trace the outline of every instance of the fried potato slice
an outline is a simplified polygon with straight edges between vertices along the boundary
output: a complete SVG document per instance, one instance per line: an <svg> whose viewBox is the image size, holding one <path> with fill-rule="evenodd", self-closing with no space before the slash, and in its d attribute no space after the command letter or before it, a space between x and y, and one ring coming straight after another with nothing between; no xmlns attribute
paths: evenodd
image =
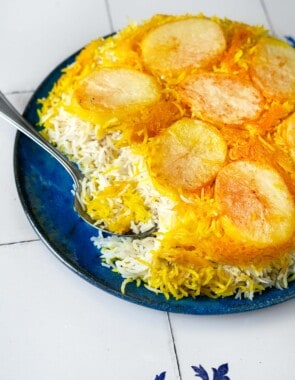
<svg viewBox="0 0 295 380"><path fill-rule="evenodd" d="M251 75L254 82L261 90L264 95L274 99L285 100L289 99L294 101L295 95L295 50L291 46L284 42L270 37L262 38L257 45L250 68Z"/></svg>
<svg viewBox="0 0 295 380"><path fill-rule="evenodd" d="M250 243L257 247L268 247L282 244L288 241L293 235L295 228L295 207L294 200L288 188L283 179L276 170L272 167L249 161L237 161L227 165L220 170L217 176L215 186L215 197L220 204L223 215L221 220L225 231L230 238L245 244Z"/></svg>
<svg viewBox="0 0 295 380"><path fill-rule="evenodd" d="M230 124L237 125L249 121L257 119L261 112L263 107L263 98L259 91L254 87L250 81L242 79L233 75L221 73L205 73L187 78L179 87L179 91L182 101L189 106L196 117L218 124Z"/></svg>
<svg viewBox="0 0 295 380"><path fill-rule="evenodd" d="M286 125L286 140L289 153L291 157L295 164L295 113L294 113L285 121Z"/></svg>
<svg viewBox="0 0 295 380"><path fill-rule="evenodd" d="M213 180L217 173L224 163L227 152L227 146L219 131L214 127L204 122L187 118L183 118L173 124L161 135L156 139L156 143L153 147L154 151L151 156L151 170L157 180L174 188L190 191L195 191Z"/></svg>
<svg viewBox="0 0 295 380"><path fill-rule="evenodd" d="M144 73L128 68L102 68L91 73L84 78L76 90L76 96L78 101L83 108L91 110L99 108L106 109L115 109L143 105L149 105L155 103L160 97L160 88L156 80L152 77Z"/></svg>
<svg viewBox="0 0 295 380"><path fill-rule="evenodd" d="M164 74L170 71L174 73L178 71L192 67L197 68L204 67L217 60L220 55L226 50L226 41L222 30L220 26L212 20L193 18L188 18L183 20L171 22L165 24L157 27L148 33L141 45L143 60L146 66L153 72L160 74Z"/></svg>

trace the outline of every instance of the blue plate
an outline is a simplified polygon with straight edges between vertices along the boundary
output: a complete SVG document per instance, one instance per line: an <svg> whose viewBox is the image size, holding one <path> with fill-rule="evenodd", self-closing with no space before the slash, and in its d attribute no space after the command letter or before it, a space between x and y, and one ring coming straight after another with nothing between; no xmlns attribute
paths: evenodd
<svg viewBox="0 0 295 380"><path fill-rule="evenodd" d="M257 295L253 301L247 300L237 300L232 297L215 300L205 297L200 297L196 299L189 298L177 301L173 299L167 300L161 295L157 295L142 286L138 287L132 283L127 285L125 295L120 292L122 278L108 269L101 265L99 249L95 248L90 239L97 234L96 230L81 220L73 210L72 181L70 177L55 159L24 135L17 133L14 150L14 167L17 190L23 207L30 222L40 237L52 252L66 265L75 272L94 285L116 296L140 305L164 311L189 314L223 314L249 311L266 307L291 299L295 294L295 283L290 284L289 289L283 290L273 289L265 291L262 295ZM24 114L25 118L35 126L38 120L37 112L39 105L37 100L46 96L62 73L62 69L72 63L75 59L75 54L56 67L41 84L33 95L26 108Z"/></svg>

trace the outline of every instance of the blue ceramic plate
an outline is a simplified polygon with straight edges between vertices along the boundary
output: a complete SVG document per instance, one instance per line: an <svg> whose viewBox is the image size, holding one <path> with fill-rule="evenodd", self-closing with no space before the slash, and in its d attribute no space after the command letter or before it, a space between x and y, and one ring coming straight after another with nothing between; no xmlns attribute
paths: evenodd
<svg viewBox="0 0 295 380"><path fill-rule="evenodd" d="M53 253L72 270L94 285L116 296L141 305L164 311L191 314L222 314L249 311L273 305L293 298L295 294L295 283L290 284L289 289L283 290L272 289L256 296L253 301L247 300L237 300L232 297L228 298L215 300L205 297L194 299L190 298L177 301L173 299L167 300L161 295L157 295L141 286L137 287L133 284L128 284L124 296L120 291L122 278L101 265L99 250L94 247L90 239L98 232L80 219L73 209L72 180L59 163L37 145L19 132L16 138L14 152L14 164L16 184L21 202L29 220L40 237ZM24 113L25 118L35 126L38 120L37 111L39 106L37 100L46 96L60 76L62 69L74 61L75 54L57 66L41 84L30 100Z"/></svg>

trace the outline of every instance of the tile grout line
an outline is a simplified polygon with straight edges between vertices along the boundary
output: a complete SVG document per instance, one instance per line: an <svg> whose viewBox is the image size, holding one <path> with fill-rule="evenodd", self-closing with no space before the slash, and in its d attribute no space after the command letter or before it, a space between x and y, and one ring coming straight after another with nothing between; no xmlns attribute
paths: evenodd
<svg viewBox="0 0 295 380"><path fill-rule="evenodd" d="M34 92L33 88L32 90L16 90L4 92L5 95L15 95L30 94Z"/></svg>
<svg viewBox="0 0 295 380"><path fill-rule="evenodd" d="M265 0L260 0L260 3L264 12L269 25L269 27L271 31L274 34L272 35L276 35L274 26L271 20L271 18L268 11L267 7L265 3Z"/></svg>
<svg viewBox="0 0 295 380"><path fill-rule="evenodd" d="M108 0L105 0L105 4L107 13L108 19L110 26L112 34L113 33L115 32L112 18L110 6Z"/></svg>
<svg viewBox="0 0 295 380"><path fill-rule="evenodd" d="M13 242L4 243L0 243L0 247L11 246L11 245L22 244L26 243L37 242L41 240L39 239L32 239L30 240L25 240Z"/></svg>
<svg viewBox="0 0 295 380"><path fill-rule="evenodd" d="M166 312L168 321L169 329L171 335L173 347L173 350L176 362L179 379L180 380L182 380L181 372L180 367L177 351L174 335L173 331L170 317L170 313L168 312Z"/></svg>

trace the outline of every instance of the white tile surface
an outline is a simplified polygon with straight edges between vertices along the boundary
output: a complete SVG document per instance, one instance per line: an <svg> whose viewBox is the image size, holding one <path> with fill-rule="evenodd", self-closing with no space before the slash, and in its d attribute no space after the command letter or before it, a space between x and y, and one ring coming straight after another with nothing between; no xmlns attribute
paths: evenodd
<svg viewBox="0 0 295 380"><path fill-rule="evenodd" d="M90 285L61 264L40 241L17 243L23 241L38 239L25 216L17 196L13 174L13 148L15 131L0 120L0 174L2 179L0 186L1 227L0 234L0 379L7 380L114 380L154 380L156 376L165 371L165 380L188 380L196 377L191 367L202 365L208 372L209 380L213 379L212 369L228 362L230 380L293 380L294 301L256 312L222 316L195 316L167 314L138 306L116 298ZM1 51L0 90L10 93L10 99L19 109L23 109L31 93L54 66L92 39L123 27L130 19L139 21L156 13L197 13L214 14L254 24L262 24L273 27L277 34L295 36L294 22L295 4L293 0L196 0L25 0L0 0L0 33Z"/></svg>
<svg viewBox="0 0 295 380"><path fill-rule="evenodd" d="M108 0L110 7L114 30L118 30L126 25L128 21L137 21L148 18L157 13L170 14L197 13L203 13L209 16L216 15L221 17L225 17L252 24L263 24L268 26L267 18L265 16L263 9L259 0L204 0L126 0L122 1L118 0Z"/></svg>
<svg viewBox="0 0 295 380"><path fill-rule="evenodd" d="M294 16L295 6L294 2L288 1L283 3L279 1L275 0L264 0L264 4L268 15L275 33L280 36L291 35L295 38L295 21L294 23L295 18Z"/></svg>
<svg viewBox="0 0 295 380"><path fill-rule="evenodd" d="M39 242L1 246L0 286L0 379L11 380L82 380L94 380L133 379L150 380L164 369L170 372L170 379L177 379L175 366L173 360L173 352L168 327L166 314L125 302L92 286L67 269Z"/></svg>
<svg viewBox="0 0 295 380"><path fill-rule="evenodd" d="M0 7L0 33L1 55L0 88L4 91L34 90L40 82L57 64L82 47L91 40L110 32L110 26L107 15L105 0L89 0L85 1L75 0L57 0L53 1L39 0L17 0L9 1L1 0Z"/></svg>
<svg viewBox="0 0 295 380"><path fill-rule="evenodd" d="M181 372L183 379L193 379L191 365L202 365L212 377L211 367L215 368L228 362L229 370L228 376L232 379L247 380L251 379L260 380L268 379L273 380L293 380L294 376L290 369L290 364L295 356L290 344L295 338L295 332L293 326L295 307L295 300L255 312L221 316L182 316L173 314L170 316L174 332Z"/></svg>

